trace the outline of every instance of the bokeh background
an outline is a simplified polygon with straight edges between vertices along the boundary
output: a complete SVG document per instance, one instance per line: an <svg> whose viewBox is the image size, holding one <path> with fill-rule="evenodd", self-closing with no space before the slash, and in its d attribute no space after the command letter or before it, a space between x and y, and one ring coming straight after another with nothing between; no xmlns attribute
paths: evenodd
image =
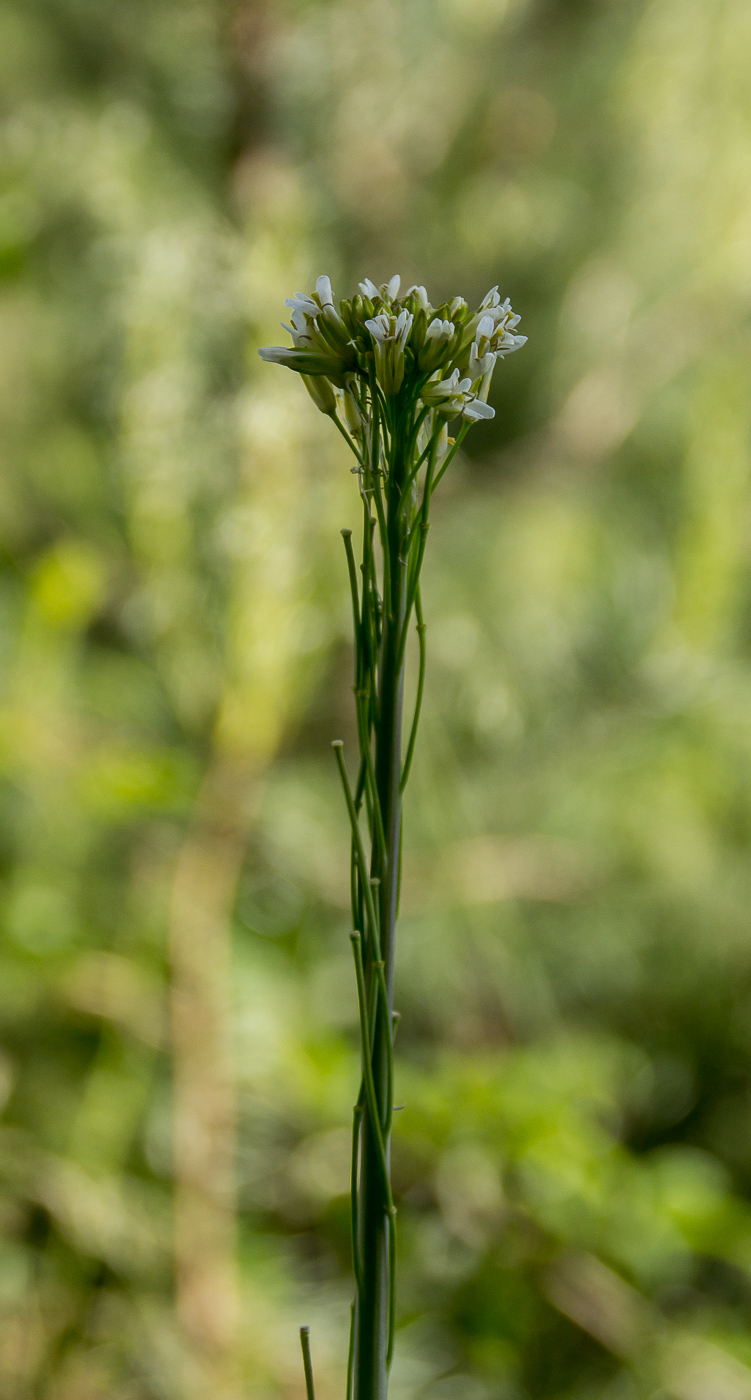
<svg viewBox="0 0 751 1400"><path fill-rule="evenodd" d="M258 361L257 346L278 341L285 297L327 271L341 296L363 276L425 283L431 296L510 294L530 343L496 372L494 423L476 428L437 497L424 588L429 647L428 697L409 795L397 1002L400 1012L395 1169L401 1226L396 1400L749 1400L751 1393L751 505L749 426L751 270L751 8L739 0L2 0L0 7L0 877L0 1397L4 1400L300 1400L296 1326L311 1323L320 1400L343 1395L349 1302L348 1131L357 1078L356 1011L348 938L348 840L328 741L354 746L346 576L338 529L360 519L346 452L293 375Z"/></svg>

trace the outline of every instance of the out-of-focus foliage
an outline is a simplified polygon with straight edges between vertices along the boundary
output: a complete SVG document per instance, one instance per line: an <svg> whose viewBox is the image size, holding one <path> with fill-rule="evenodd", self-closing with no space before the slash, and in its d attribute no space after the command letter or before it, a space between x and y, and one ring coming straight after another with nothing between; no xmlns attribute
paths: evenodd
<svg viewBox="0 0 751 1400"><path fill-rule="evenodd" d="M356 489L345 458L296 380L256 361L255 347L275 339L284 297L326 270L340 295L393 274L474 300L498 281L521 313L530 344L496 374L496 418L440 487L425 573L430 674L408 808L400 959L397 1174L401 1231L396 1400L533 1400L540 1396L744 1400L751 1396L751 485L749 481L751 242L751 11L744 0L111 0L4 0L0 9L0 422L1 871L0 1392L4 1400L181 1397L190 1381L173 1312L169 987L170 892L180 852L211 775L230 773L244 793L233 963L242 1311L237 1352L248 1396L300 1395L294 1325L310 1320L321 1396L341 1395L348 1320L348 1121L357 1076L354 996L347 935L347 837L327 740L353 740L345 579L337 528L357 523Z"/></svg>

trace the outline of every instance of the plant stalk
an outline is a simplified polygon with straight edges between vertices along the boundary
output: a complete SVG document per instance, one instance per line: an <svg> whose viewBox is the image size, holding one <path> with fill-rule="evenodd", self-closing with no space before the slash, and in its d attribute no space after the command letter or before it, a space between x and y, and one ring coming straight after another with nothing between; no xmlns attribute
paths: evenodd
<svg viewBox="0 0 751 1400"><path fill-rule="evenodd" d="M375 737L375 770L377 794L383 820L385 853L374 839L371 860L371 874L380 881L378 892L380 946L387 997L374 1000L376 1009L371 1058L372 1072L387 1161L390 1165L392 1027L395 931L397 911L401 813L400 786L404 664L399 665L398 648L406 603L406 572L396 557L391 559L392 598L396 593L394 612L383 621L379 722ZM392 1346L394 1220L384 1188L377 1139L369 1120L363 1122L357 1216L358 1249L362 1286L356 1298L354 1340L354 1400L385 1400ZM365 968L366 994L372 1004L372 985L376 974L370 949Z"/></svg>
<svg viewBox="0 0 751 1400"><path fill-rule="evenodd" d="M408 561L404 556L404 486L407 463L395 420L383 430L376 409L362 481L364 513L361 602L358 598L349 537L345 539L352 588L356 649L355 697L357 702L361 781L352 800L340 751L338 757L353 829L353 941L358 979L364 1081L354 1122L353 1165L353 1247L356 1285L351 1354L352 1400L386 1400L394 1327L395 1213L390 1183L390 1141L393 1106L393 998L395 933L398 907L402 804L402 728L405 660L403 638L408 619ZM370 833L370 856L368 872L357 820L364 797ZM383 600L379 595L372 535L376 524L381 546ZM388 473L380 471L386 437L392 446Z"/></svg>

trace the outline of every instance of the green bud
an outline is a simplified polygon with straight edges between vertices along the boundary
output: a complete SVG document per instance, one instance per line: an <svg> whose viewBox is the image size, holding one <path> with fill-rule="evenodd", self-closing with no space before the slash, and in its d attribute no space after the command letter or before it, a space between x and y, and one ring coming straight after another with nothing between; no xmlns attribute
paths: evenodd
<svg viewBox="0 0 751 1400"><path fill-rule="evenodd" d="M310 396L318 409L326 415L330 415L336 411L336 397L330 381L323 375L311 376L301 373L302 380Z"/></svg>
<svg viewBox="0 0 751 1400"><path fill-rule="evenodd" d="M265 361L282 365L302 374L318 376L323 375L327 376L335 382L347 372L348 366L342 358L301 349L278 346L260 348L258 353Z"/></svg>

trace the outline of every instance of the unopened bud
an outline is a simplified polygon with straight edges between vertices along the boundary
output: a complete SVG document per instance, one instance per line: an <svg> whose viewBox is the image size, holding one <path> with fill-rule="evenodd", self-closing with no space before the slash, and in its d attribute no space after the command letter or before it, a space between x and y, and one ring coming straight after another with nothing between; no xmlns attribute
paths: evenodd
<svg viewBox="0 0 751 1400"><path fill-rule="evenodd" d="M330 415L336 411L336 397L330 381L323 375L310 376L305 374L300 375L309 394L318 409L326 415Z"/></svg>

